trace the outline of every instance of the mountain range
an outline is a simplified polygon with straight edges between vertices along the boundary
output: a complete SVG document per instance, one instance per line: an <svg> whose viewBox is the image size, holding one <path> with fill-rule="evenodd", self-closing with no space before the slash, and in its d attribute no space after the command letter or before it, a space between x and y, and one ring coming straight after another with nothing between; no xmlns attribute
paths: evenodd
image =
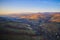
<svg viewBox="0 0 60 40"><path fill-rule="evenodd" d="M47 12L43 13L32 13L28 14L30 13L26 14L12 14L8 16L13 17L14 17L26 19L30 19L34 20L41 19L39 18L45 19L49 17L50 17L50 20L48 21L56 22L60 22L60 12Z"/></svg>
<svg viewBox="0 0 60 40"><path fill-rule="evenodd" d="M1 31L0 31L2 35L6 34L5 35L9 35L9 37L8 36L5 37L4 35L3 38L8 39L10 40L10 38L13 38L12 40L14 40L17 39L18 40L18 39L21 40L22 39L22 40L25 40L25 39L23 39L23 38L25 34L25 37L28 37L29 39L26 39L26 40L31 40L32 39L32 40L37 40L38 39L38 40L60 40L60 13L59 12L49 13L49 12L46 12L46 13L33 13L33 14L31 13L31 14L11 14L11 15L0 16L0 29ZM12 36L20 35L18 38L12 37ZM23 36L20 36L23 35ZM11 37L10 37L11 36ZM8 38L7 37L8 37ZM22 38L21 38L22 37ZM32 37L32 38L31 38Z"/></svg>

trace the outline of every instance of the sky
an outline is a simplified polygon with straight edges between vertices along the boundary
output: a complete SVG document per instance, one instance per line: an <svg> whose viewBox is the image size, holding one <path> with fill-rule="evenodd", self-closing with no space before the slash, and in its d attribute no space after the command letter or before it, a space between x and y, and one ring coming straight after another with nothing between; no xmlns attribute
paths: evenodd
<svg viewBox="0 0 60 40"><path fill-rule="evenodd" d="M6 14L17 13L30 12L60 12L60 0L0 0L0 14Z"/></svg>

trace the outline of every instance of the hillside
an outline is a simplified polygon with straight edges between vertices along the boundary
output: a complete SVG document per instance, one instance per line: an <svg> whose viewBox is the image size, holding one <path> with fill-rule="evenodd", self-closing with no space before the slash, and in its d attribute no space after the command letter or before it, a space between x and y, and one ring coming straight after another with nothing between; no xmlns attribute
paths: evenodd
<svg viewBox="0 0 60 40"><path fill-rule="evenodd" d="M3 35L2 39L4 40L8 39L9 40L60 40L60 22L59 21L60 21L59 18L60 18L60 14L57 13L49 14L48 13L46 14L47 13L43 14L38 13L36 14L23 15L17 16L19 14L16 14L13 18L13 14L12 16L0 16L0 28L1 32L0 30L1 34L1 37ZM55 21L53 21L54 19ZM57 20L59 20L58 22Z"/></svg>
<svg viewBox="0 0 60 40"><path fill-rule="evenodd" d="M25 19L30 19L34 20L42 18L44 19L49 18L49 21L54 22L60 22L60 12L49 12L51 13L47 12L45 13L37 13L33 14L35 13L25 14L20 15L22 14L14 14L9 16L12 17L17 17Z"/></svg>
<svg viewBox="0 0 60 40"><path fill-rule="evenodd" d="M56 14L52 14L52 16L51 21L54 22L60 22L60 13L54 13Z"/></svg>

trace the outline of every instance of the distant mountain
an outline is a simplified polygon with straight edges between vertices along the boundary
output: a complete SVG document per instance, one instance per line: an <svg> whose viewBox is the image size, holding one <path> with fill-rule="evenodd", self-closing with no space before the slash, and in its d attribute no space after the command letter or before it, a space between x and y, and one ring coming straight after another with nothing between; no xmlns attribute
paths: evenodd
<svg viewBox="0 0 60 40"><path fill-rule="evenodd" d="M43 13L37 13L25 14L16 14L10 15L10 17L14 17L26 19L30 19L34 20L39 19L41 18L46 20L49 19L49 21L54 22L60 22L60 12L47 12Z"/></svg>
<svg viewBox="0 0 60 40"><path fill-rule="evenodd" d="M60 22L60 13L56 13L51 15L52 16L50 20L50 21L55 22Z"/></svg>

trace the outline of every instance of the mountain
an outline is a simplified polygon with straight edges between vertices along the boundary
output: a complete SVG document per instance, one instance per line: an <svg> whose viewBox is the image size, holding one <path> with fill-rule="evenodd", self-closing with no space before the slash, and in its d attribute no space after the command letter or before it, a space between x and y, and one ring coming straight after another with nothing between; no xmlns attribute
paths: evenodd
<svg viewBox="0 0 60 40"><path fill-rule="evenodd" d="M3 35L2 39L3 38L4 39L8 39L11 40L9 39L15 40L19 40L17 39L22 40L60 40L60 18L59 20L60 16L60 13L50 13L52 14L48 13L36 13L34 14L21 14L23 15L20 14L12 15L0 16L0 29L1 35ZM54 20L56 21L53 21ZM17 37L16 38L16 36L17 36Z"/></svg>
<svg viewBox="0 0 60 40"><path fill-rule="evenodd" d="M35 34L35 33L30 26L30 24L27 24L30 22L25 19L12 18L10 17L4 16L0 16L0 29L1 31L4 30L4 32L17 33L26 34ZM2 31L1 33L3 33ZM14 32L12 32L12 31L13 31Z"/></svg>
<svg viewBox="0 0 60 40"><path fill-rule="evenodd" d="M42 14L38 13L36 14L30 14L25 16L24 14L24 16L20 16L21 18L32 19L37 19L41 17L43 18L45 16Z"/></svg>
<svg viewBox="0 0 60 40"><path fill-rule="evenodd" d="M46 22L49 18L49 21L54 22L60 22L60 12L47 12L43 13L36 13L24 14L16 14L10 15L10 17L14 17L26 19L36 20L41 19L41 18L46 20Z"/></svg>
<svg viewBox="0 0 60 40"><path fill-rule="evenodd" d="M41 17L44 18L42 17L46 17L41 13L32 13L28 14L14 14L9 16L12 17L18 17L28 19L37 19Z"/></svg>
<svg viewBox="0 0 60 40"><path fill-rule="evenodd" d="M56 13L51 15L52 17L50 20L50 21L55 22L60 22L60 13Z"/></svg>

